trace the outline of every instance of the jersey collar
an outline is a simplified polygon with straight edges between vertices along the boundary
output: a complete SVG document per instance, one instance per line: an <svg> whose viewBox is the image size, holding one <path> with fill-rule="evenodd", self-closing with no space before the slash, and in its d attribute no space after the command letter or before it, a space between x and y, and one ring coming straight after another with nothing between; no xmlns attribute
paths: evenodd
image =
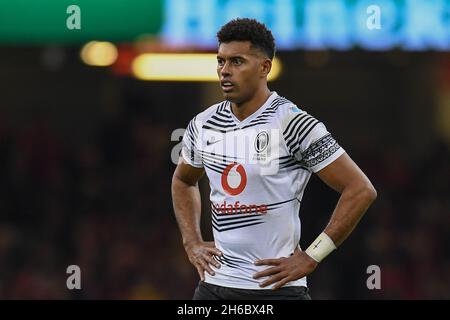
<svg viewBox="0 0 450 320"><path fill-rule="evenodd" d="M278 95L276 91L272 91L271 94L264 104L253 113L241 121L234 115L231 109L231 102L228 102L226 107L230 112L232 118L238 126L239 125L245 124L247 123L258 116L260 114L269 106L270 106L273 101Z"/></svg>

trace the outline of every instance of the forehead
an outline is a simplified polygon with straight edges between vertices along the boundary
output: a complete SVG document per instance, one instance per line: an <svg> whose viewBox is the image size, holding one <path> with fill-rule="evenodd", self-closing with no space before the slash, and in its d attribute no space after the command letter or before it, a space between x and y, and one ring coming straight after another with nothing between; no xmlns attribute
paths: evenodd
<svg viewBox="0 0 450 320"><path fill-rule="evenodd" d="M253 55L253 56L257 54L257 50L253 48L252 49L251 42L249 41L230 41L232 42L222 43L220 44L218 50L218 55L225 58L227 57L240 56L246 56Z"/></svg>

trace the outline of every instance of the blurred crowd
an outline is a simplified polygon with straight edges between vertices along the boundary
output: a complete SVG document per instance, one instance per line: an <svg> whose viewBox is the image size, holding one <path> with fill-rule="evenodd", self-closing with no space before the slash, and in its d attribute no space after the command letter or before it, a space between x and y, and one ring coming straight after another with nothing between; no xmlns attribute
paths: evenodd
<svg viewBox="0 0 450 320"><path fill-rule="evenodd" d="M380 149L382 156L381 163L366 163L371 169L371 174L380 192L376 203L372 209L364 236L364 248L366 259L374 262L381 261L382 289L374 296L380 298L421 299L450 299L450 146L438 138L417 163L412 163L395 149Z"/></svg>
<svg viewBox="0 0 450 320"><path fill-rule="evenodd" d="M150 117L126 116L114 117L99 124L94 138L85 143L68 143L44 114L36 117L28 126L13 130L0 120L0 299L190 299L199 277L186 257L173 214L170 191L171 176L175 167L169 156L176 142L170 142L171 125L152 121ZM422 158L412 162L400 151L401 146L353 146L353 157L372 180L378 191L378 198L352 237L310 276L311 294L313 298L389 299L450 298L450 146L436 139L435 145ZM313 218L307 214L317 209L318 203L334 204L338 198L315 179L305 195L302 217L307 228ZM367 290L365 267L372 264L380 266L382 289ZM81 290L68 290L66 285L68 265L78 265L81 270ZM306 246L319 230L317 224L314 231L304 233L307 240L302 240L302 246Z"/></svg>
<svg viewBox="0 0 450 320"><path fill-rule="evenodd" d="M84 144L69 145L44 117L38 117L29 126L13 134L4 126L0 126L0 208L1 212L0 235L0 298L65 298L150 299L181 298L189 295L193 285L193 270L186 268L186 260L175 225L171 207L170 186L170 175L174 167L170 159L170 134L164 127L146 122L138 118L105 123L94 140ZM81 290L70 291L66 287L66 270L69 265L78 265L81 270Z"/></svg>

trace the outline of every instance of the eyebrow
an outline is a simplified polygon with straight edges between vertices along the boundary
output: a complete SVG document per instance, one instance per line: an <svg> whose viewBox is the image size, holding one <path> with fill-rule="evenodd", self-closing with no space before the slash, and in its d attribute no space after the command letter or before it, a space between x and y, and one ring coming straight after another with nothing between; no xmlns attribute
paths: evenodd
<svg viewBox="0 0 450 320"><path fill-rule="evenodd" d="M228 57L229 60L230 59L234 59L238 58L242 59L247 60L244 56L238 55L234 55L236 56L232 56ZM217 59L227 59L227 58L219 55L217 55Z"/></svg>

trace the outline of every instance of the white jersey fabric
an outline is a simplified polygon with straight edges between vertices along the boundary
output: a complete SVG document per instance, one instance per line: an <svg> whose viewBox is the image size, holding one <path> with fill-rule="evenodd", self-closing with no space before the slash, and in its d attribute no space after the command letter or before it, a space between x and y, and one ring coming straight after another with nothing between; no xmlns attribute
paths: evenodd
<svg viewBox="0 0 450 320"><path fill-rule="evenodd" d="M324 124L273 91L268 100L254 113L242 121L238 120L231 111L231 103L226 101L213 105L193 118L187 128L183 138L181 154L185 161L193 167L204 168L209 180L211 191L210 195L213 233L216 247L223 252L223 257L215 257L221 264L221 268L212 267L216 274L212 276L205 272L205 282L227 287L246 289L267 289L272 286L262 288L258 286L267 278L253 279L254 274L271 266L254 266L255 260L272 258L289 257L299 244L301 233L301 225L299 217L300 206L304 191L312 173L320 170L331 163L345 152L327 130ZM284 286L307 286L306 277L288 283Z"/></svg>

